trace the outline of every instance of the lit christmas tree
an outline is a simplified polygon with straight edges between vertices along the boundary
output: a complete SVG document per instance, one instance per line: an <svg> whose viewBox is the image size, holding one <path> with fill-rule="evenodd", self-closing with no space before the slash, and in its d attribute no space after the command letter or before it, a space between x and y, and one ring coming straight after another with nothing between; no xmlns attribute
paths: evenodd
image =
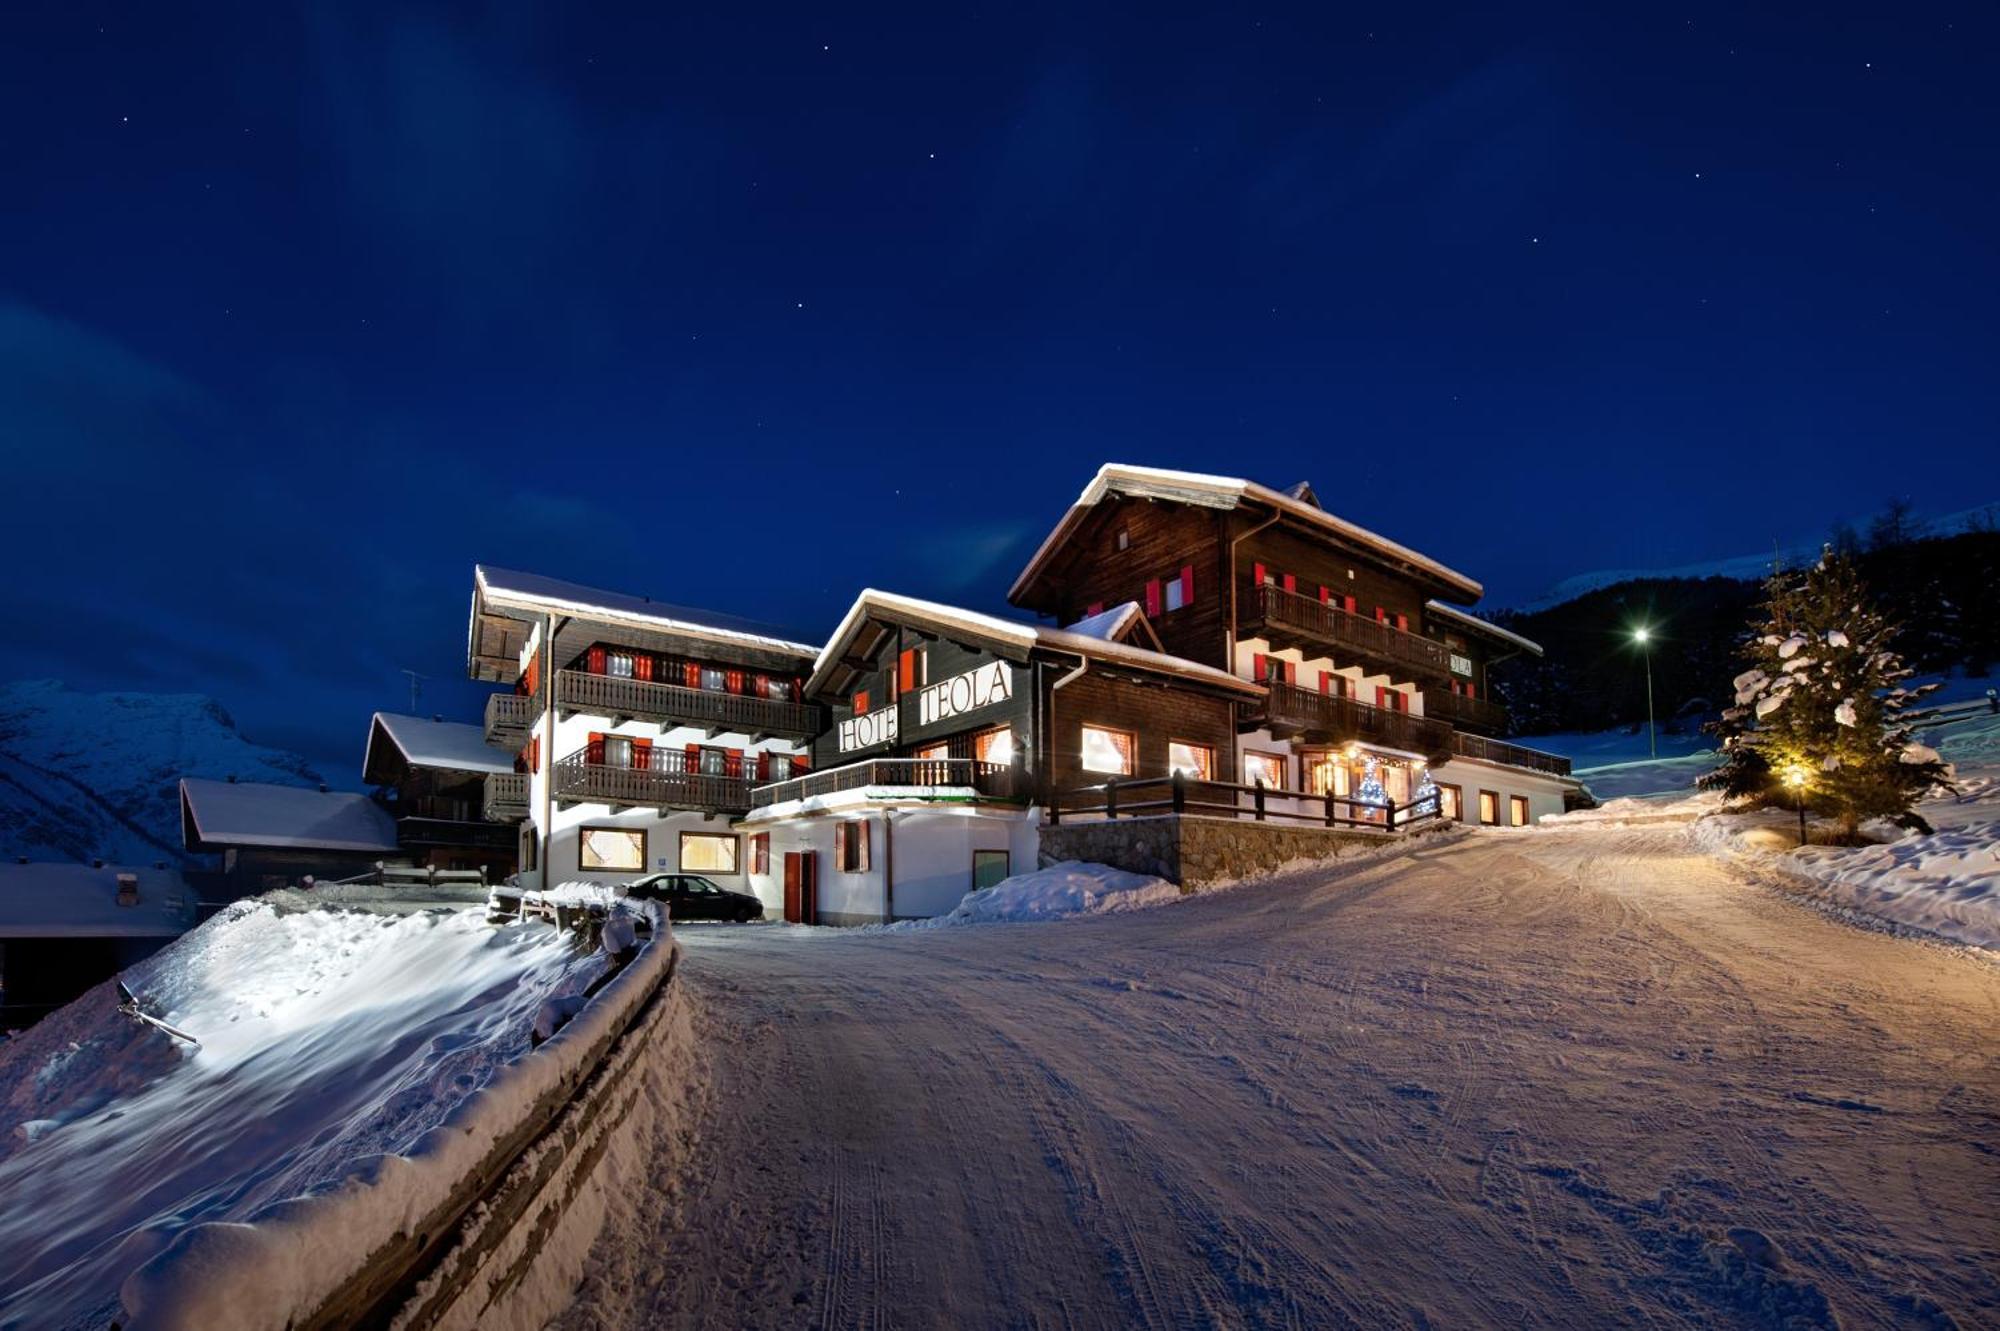
<svg viewBox="0 0 2000 1331"><path fill-rule="evenodd" d="M1360 803L1378 806L1386 806L1388 802L1387 790L1380 778L1377 759L1371 755L1364 759L1365 765L1363 777L1358 786L1356 798Z"/></svg>

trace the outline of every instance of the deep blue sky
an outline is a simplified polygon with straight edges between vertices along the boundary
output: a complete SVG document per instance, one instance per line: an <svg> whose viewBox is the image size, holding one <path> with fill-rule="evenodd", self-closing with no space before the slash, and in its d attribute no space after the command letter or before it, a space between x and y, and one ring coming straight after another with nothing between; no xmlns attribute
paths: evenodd
<svg viewBox="0 0 2000 1331"><path fill-rule="evenodd" d="M2000 26L1990 3L1821 8L1440 6L853 10L730 5L402 7L70 3L0 9L0 517L11 574L0 587L0 676L215 694L257 739L295 748L351 781L370 709L407 705L406 666L434 676L422 706L471 714L476 692L460 681L472 564L484 560L774 620L819 637L863 583L993 607L1017 566L1102 459L1311 479L1328 506L1486 579L1491 606L1529 598L1566 573L1742 553L1815 533L1906 493L1927 513L1995 499Z"/></svg>

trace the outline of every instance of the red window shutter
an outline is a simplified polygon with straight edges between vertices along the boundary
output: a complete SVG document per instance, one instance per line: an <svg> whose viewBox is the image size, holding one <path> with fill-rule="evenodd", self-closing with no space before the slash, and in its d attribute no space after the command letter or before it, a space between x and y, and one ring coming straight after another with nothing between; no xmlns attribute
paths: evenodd
<svg viewBox="0 0 2000 1331"><path fill-rule="evenodd" d="M1266 565L1256 562L1253 566L1253 581L1256 586L1264 586L1266 579Z"/></svg>
<svg viewBox="0 0 2000 1331"><path fill-rule="evenodd" d="M683 681L686 688L699 688L701 683L701 668L698 662L688 660L683 667Z"/></svg>
<svg viewBox="0 0 2000 1331"><path fill-rule="evenodd" d="M1464 689L1464 696L1471 698L1476 697L1474 686L1471 682L1466 682L1463 687Z"/></svg>
<svg viewBox="0 0 2000 1331"><path fill-rule="evenodd" d="M727 691L733 694L741 694L744 690L745 675L741 669L730 669L725 672L725 680Z"/></svg>
<svg viewBox="0 0 2000 1331"><path fill-rule="evenodd" d="M1296 576L1291 573L1282 574L1282 582L1283 590L1289 593L1296 593Z"/></svg>
<svg viewBox="0 0 2000 1331"><path fill-rule="evenodd" d="M1266 681L1267 673L1267 656L1262 653L1253 653L1253 677L1257 682L1262 683Z"/></svg>
<svg viewBox="0 0 2000 1331"><path fill-rule="evenodd" d="M1158 617L1162 612L1162 585L1159 579L1148 580L1145 589L1145 609L1147 614L1152 617Z"/></svg>
<svg viewBox="0 0 2000 1331"><path fill-rule="evenodd" d="M1318 672L1319 692L1323 695L1330 695L1332 691L1331 685L1332 675L1330 671L1322 670Z"/></svg>
<svg viewBox="0 0 2000 1331"><path fill-rule="evenodd" d="M791 701L798 702L803 702L803 689L804 681L803 677L793 677L792 686Z"/></svg>
<svg viewBox="0 0 2000 1331"><path fill-rule="evenodd" d="M732 778L740 778L743 774L743 763L744 751L739 749L728 749L725 755L725 774Z"/></svg>
<svg viewBox="0 0 2000 1331"><path fill-rule="evenodd" d="M1184 608L1194 603L1194 569L1192 564L1182 566L1179 576L1182 604Z"/></svg>
<svg viewBox="0 0 2000 1331"><path fill-rule="evenodd" d="M1387 615L1385 609L1379 605L1374 608L1374 614L1375 620L1379 623L1387 623Z"/></svg>
<svg viewBox="0 0 2000 1331"><path fill-rule="evenodd" d="M592 674L601 675L606 674L606 649L600 646L593 646L587 650L587 671Z"/></svg>
<svg viewBox="0 0 2000 1331"><path fill-rule="evenodd" d="M1348 594L1343 597L1343 607L1347 613L1353 614L1357 612L1357 602L1356 597L1352 594Z"/></svg>
<svg viewBox="0 0 2000 1331"><path fill-rule="evenodd" d="M757 779L761 782L767 782L770 778L771 752L766 750L760 752L757 756Z"/></svg>
<svg viewBox="0 0 2000 1331"><path fill-rule="evenodd" d="M1095 616L1102 613L1104 609L1104 604L1100 601L1096 601L1089 604L1086 608L1086 617Z"/></svg>
<svg viewBox="0 0 2000 1331"><path fill-rule="evenodd" d="M915 649L906 649L899 654L898 665L898 685L901 692L907 693L915 687Z"/></svg>
<svg viewBox="0 0 2000 1331"><path fill-rule="evenodd" d="M586 754L586 762L593 764L602 764L604 760L605 736L598 732L590 732L588 736Z"/></svg>
<svg viewBox="0 0 2000 1331"><path fill-rule="evenodd" d="M1398 630L1408 632L1408 618L1406 614L1398 613L1395 617L1395 625Z"/></svg>
<svg viewBox="0 0 2000 1331"><path fill-rule="evenodd" d="M649 739L636 739L631 740L633 748L633 768L640 770L651 770L651 750L653 746L653 741Z"/></svg>
<svg viewBox="0 0 2000 1331"><path fill-rule="evenodd" d="M860 716L866 713L869 709L869 692L865 690L859 690L853 695L852 708L853 715Z"/></svg>
<svg viewBox="0 0 2000 1331"><path fill-rule="evenodd" d="M1375 691L1375 706L1382 707L1386 706L1386 696L1387 690L1382 686L1376 686Z"/></svg>
<svg viewBox="0 0 2000 1331"><path fill-rule="evenodd" d="M866 871L870 868L871 834L871 824L864 819L854 822L854 836L857 843L858 860L857 868L862 871Z"/></svg>
<svg viewBox="0 0 2000 1331"><path fill-rule="evenodd" d="M1286 659L1283 663L1285 684L1296 685L1296 663Z"/></svg>
<svg viewBox="0 0 2000 1331"><path fill-rule="evenodd" d="M810 769L810 755L805 753L793 754L790 759L791 770L793 775L801 774Z"/></svg>
<svg viewBox="0 0 2000 1331"><path fill-rule="evenodd" d="M651 655L642 653L634 655L634 677L639 680L649 682L654 679L654 659Z"/></svg>
<svg viewBox="0 0 2000 1331"><path fill-rule="evenodd" d="M1329 604L1331 597L1330 588L1321 584L1318 588L1318 598L1321 604Z"/></svg>
<svg viewBox="0 0 2000 1331"><path fill-rule="evenodd" d="M835 852L836 868L843 871L848 869L847 845L850 824L838 821L835 825Z"/></svg>
<svg viewBox="0 0 2000 1331"><path fill-rule="evenodd" d="M696 743L688 743L685 747L684 760L685 764L684 771L688 774L698 773L700 769L700 746Z"/></svg>

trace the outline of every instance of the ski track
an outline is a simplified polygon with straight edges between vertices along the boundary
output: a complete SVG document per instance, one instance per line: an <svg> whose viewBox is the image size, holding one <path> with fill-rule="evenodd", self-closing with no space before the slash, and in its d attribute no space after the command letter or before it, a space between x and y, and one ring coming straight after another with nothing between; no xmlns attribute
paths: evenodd
<svg viewBox="0 0 2000 1331"><path fill-rule="evenodd" d="M2000 1323L2000 966L1961 949L1852 928L1694 851L1676 826L1480 834L1388 859L1102 919L869 935L754 927L683 930L710 1088L691 1139L660 1143L661 1175L627 1182L638 1200L598 1244L619 1280L588 1280L559 1326L929 1327L1980 1326ZM1768 1266L1748 1257L1766 1237L1782 1256Z"/></svg>

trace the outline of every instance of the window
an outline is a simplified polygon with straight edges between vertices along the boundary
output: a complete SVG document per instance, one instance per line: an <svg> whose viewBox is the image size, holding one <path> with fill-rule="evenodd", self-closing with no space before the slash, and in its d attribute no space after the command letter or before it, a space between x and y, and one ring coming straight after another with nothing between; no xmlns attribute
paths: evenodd
<svg viewBox="0 0 2000 1331"><path fill-rule="evenodd" d="M1129 547L1129 533L1127 529L1122 527L1116 530L1114 544L1117 551L1126 551Z"/></svg>
<svg viewBox="0 0 2000 1331"><path fill-rule="evenodd" d="M539 834L533 826L527 826L522 829L520 840L519 867L525 871L532 871L538 868Z"/></svg>
<svg viewBox="0 0 2000 1331"><path fill-rule="evenodd" d="M619 768L629 768L633 766L633 744L630 738L616 735L605 736L604 745L604 761L606 765Z"/></svg>
<svg viewBox="0 0 2000 1331"><path fill-rule="evenodd" d="M903 694L924 686L927 679L927 654L922 648L910 648L899 653L896 675L898 689Z"/></svg>
<svg viewBox="0 0 2000 1331"><path fill-rule="evenodd" d="M582 870L636 872L646 868L646 834L644 830L609 827L584 827L579 830L579 865Z"/></svg>
<svg viewBox="0 0 2000 1331"><path fill-rule="evenodd" d="M863 820L842 821L835 825L835 858L837 869L847 873L862 873L869 869L870 834L868 821Z"/></svg>
<svg viewBox="0 0 2000 1331"><path fill-rule="evenodd" d="M770 700L784 702L794 701L793 685L791 680L765 677L762 681L761 691L763 696Z"/></svg>
<svg viewBox="0 0 2000 1331"><path fill-rule="evenodd" d="M751 873L763 875L770 873L770 833L757 833L751 837Z"/></svg>
<svg viewBox="0 0 2000 1331"><path fill-rule="evenodd" d="M1440 783L1436 783L1439 794L1439 813L1441 818L1453 821L1462 821L1464 816L1462 804L1462 791L1459 786Z"/></svg>
<svg viewBox="0 0 2000 1331"><path fill-rule="evenodd" d="M1530 809L1527 797L1513 794L1509 799L1510 826L1523 827L1530 825Z"/></svg>
<svg viewBox="0 0 2000 1331"><path fill-rule="evenodd" d="M727 672L720 667L702 666L699 671L700 687L706 691L727 691Z"/></svg>
<svg viewBox="0 0 2000 1331"><path fill-rule="evenodd" d="M607 674L618 677L631 678L635 673L633 656L629 653L621 652L611 652L607 659Z"/></svg>
<svg viewBox="0 0 2000 1331"><path fill-rule="evenodd" d="M973 855L973 888L979 890L996 885L1009 876L1009 852L1005 850L974 850Z"/></svg>
<svg viewBox="0 0 2000 1331"><path fill-rule="evenodd" d="M1495 826L1499 825L1499 797L1497 791L1481 790L1479 794L1479 820L1482 825Z"/></svg>
<svg viewBox="0 0 2000 1331"><path fill-rule="evenodd" d="M912 756L919 760L944 760L950 758L948 742L938 742L918 748Z"/></svg>
<svg viewBox="0 0 2000 1331"><path fill-rule="evenodd" d="M765 776L767 780L773 782L788 780L792 774L792 756L766 752L764 756L767 763Z"/></svg>
<svg viewBox="0 0 2000 1331"><path fill-rule="evenodd" d="M974 757L977 762L1001 765L1011 764L1014 756L1013 734L1010 728L1002 727L981 732L974 736Z"/></svg>
<svg viewBox="0 0 2000 1331"><path fill-rule="evenodd" d="M1213 747L1178 741L1169 741L1168 756L1170 773L1183 774L1187 777L1204 781L1213 779Z"/></svg>
<svg viewBox="0 0 2000 1331"><path fill-rule="evenodd" d="M719 748L705 747L699 750L699 772L706 775L727 776L729 767L727 751Z"/></svg>
<svg viewBox="0 0 2000 1331"><path fill-rule="evenodd" d="M1130 733L1093 726L1083 726L1081 734L1081 764L1086 771L1119 775L1131 775L1133 770L1134 737Z"/></svg>
<svg viewBox="0 0 2000 1331"><path fill-rule="evenodd" d="M702 871L733 874L738 872L739 840L735 834L682 832L680 838L680 868L684 871Z"/></svg>
<svg viewBox="0 0 2000 1331"><path fill-rule="evenodd" d="M1285 789L1286 760L1280 755L1246 751L1243 755L1243 775L1245 784L1254 786L1260 784L1272 789Z"/></svg>
<svg viewBox="0 0 2000 1331"><path fill-rule="evenodd" d="M1346 798L1350 793L1352 782L1350 769L1344 756L1338 753L1321 751L1308 755L1304 761L1306 790L1309 794Z"/></svg>
<svg viewBox="0 0 2000 1331"><path fill-rule="evenodd" d="M1180 580L1176 578L1168 580L1164 583L1164 607L1166 611L1173 611L1182 608L1185 603L1185 594Z"/></svg>

